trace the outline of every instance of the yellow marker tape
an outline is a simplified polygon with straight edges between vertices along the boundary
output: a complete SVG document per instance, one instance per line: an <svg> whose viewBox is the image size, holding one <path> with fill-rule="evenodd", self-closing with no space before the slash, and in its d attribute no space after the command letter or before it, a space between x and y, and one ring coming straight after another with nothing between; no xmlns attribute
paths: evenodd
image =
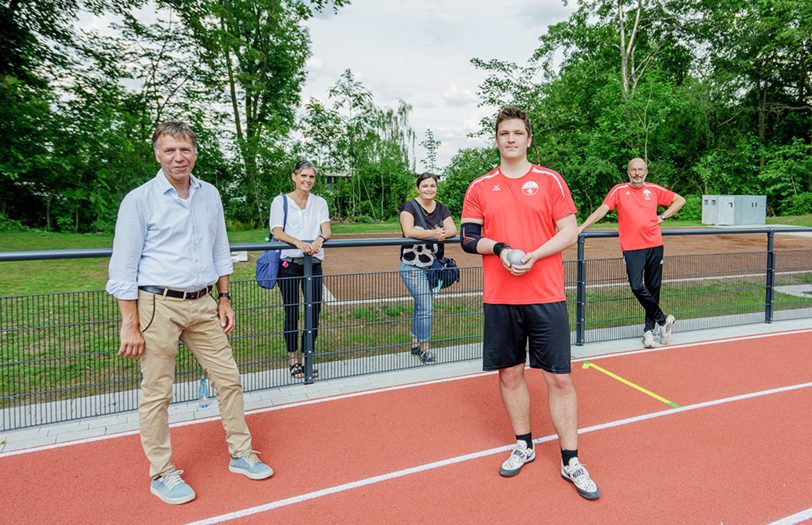
<svg viewBox="0 0 812 525"><path fill-rule="evenodd" d="M679 408L681 407L677 404L628 380L595 364L585 360L582 367L584 369L593 368L604 374L617 380L649 396L674 408Z"/></svg>

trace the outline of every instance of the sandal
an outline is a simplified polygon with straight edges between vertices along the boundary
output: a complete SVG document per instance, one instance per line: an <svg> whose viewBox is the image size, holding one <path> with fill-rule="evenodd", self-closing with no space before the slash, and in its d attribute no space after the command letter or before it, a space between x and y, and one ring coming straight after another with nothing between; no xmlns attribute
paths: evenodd
<svg viewBox="0 0 812 525"><path fill-rule="evenodd" d="M312 377L315 378L319 376L319 370L314 366L313 365L312 372ZM305 366L301 363L300 366L302 373L302 377L306 377Z"/></svg>
<svg viewBox="0 0 812 525"><path fill-rule="evenodd" d="M300 363L296 363L289 366L291 377L296 378L304 378L304 372L302 367Z"/></svg>

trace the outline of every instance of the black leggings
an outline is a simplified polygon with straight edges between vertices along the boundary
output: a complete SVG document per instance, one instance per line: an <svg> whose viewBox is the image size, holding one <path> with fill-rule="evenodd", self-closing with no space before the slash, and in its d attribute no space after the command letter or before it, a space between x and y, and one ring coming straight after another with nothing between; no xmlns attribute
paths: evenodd
<svg viewBox="0 0 812 525"><path fill-rule="evenodd" d="M633 293L645 310L645 326L644 331L649 331L654 329L656 323L661 325L665 323L666 318L659 306L660 292L662 277L662 270L664 247L661 245L657 247L636 250L624 251L623 253L628 280Z"/></svg>
<svg viewBox="0 0 812 525"><path fill-rule="evenodd" d="M300 304L304 304L304 297L306 280L304 278L304 265L291 262L281 261L279 270L277 282L283 298L285 315L284 324L284 339L288 353L297 353L297 338ZM322 265L314 261L312 266L313 280L313 320L314 324L313 337L314 344L318 333L319 317L322 304L322 286L323 278ZM301 336L301 348L304 353L306 331L304 329ZM299 292L300 288L302 297L301 303Z"/></svg>

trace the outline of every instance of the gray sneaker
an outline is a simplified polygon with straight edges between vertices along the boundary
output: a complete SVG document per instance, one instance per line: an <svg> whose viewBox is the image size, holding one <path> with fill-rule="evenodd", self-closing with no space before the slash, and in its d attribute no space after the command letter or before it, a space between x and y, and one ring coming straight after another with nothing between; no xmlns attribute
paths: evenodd
<svg viewBox="0 0 812 525"><path fill-rule="evenodd" d="M522 440L517 440L516 446L512 450L510 455L502 464L499 472L502 477L512 477L518 474L523 466L527 463L532 462L535 458L535 448L528 449L526 442Z"/></svg>
<svg viewBox="0 0 812 525"><path fill-rule="evenodd" d="M181 477L182 471L173 468L158 478L151 481L150 488L150 492L166 503L171 504L182 504L193 500L196 496L195 492Z"/></svg>
<svg viewBox="0 0 812 525"><path fill-rule="evenodd" d="M646 348L653 348L661 346L661 345L656 339L653 331L649 330L644 333L642 340L643 346Z"/></svg>
<svg viewBox="0 0 812 525"><path fill-rule="evenodd" d="M663 346L669 343L672 333L673 328L675 321L675 317L672 315L667 315L666 320L664 325L658 325L659 333L659 341Z"/></svg>
<svg viewBox="0 0 812 525"><path fill-rule="evenodd" d="M419 358L421 362L426 364L435 362L435 358L433 354L428 350L424 351L419 354Z"/></svg>
<svg viewBox="0 0 812 525"><path fill-rule="evenodd" d="M562 465L561 470L561 474L562 478L570 482L574 485L580 496L590 500L594 500L600 498L600 492L595 482L591 479L586 467L579 463L579 459L576 457L570 459L568 465Z"/></svg>
<svg viewBox="0 0 812 525"><path fill-rule="evenodd" d="M242 474L251 479L256 480L261 480L271 477L274 473L272 468L261 461L258 457L258 452L254 451L250 451L240 457L236 458L231 458L229 465L229 470L234 473Z"/></svg>

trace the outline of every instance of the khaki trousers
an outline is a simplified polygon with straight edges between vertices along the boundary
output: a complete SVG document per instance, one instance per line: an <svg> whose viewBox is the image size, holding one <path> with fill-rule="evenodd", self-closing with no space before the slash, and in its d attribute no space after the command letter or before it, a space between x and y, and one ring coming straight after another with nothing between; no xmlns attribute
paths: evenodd
<svg viewBox="0 0 812 525"><path fill-rule="evenodd" d="M217 314L217 301L209 295L196 299L176 299L139 291L138 304L139 321L145 341L145 349L140 359L142 376L139 418L141 444L150 463L150 475L153 480L171 469L171 448L168 418L168 408L172 395L178 340L183 341L206 371L216 388L219 408L229 452L232 457L241 456L251 450L251 437L245 420L243 398L239 372L229 343L220 324Z"/></svg>

